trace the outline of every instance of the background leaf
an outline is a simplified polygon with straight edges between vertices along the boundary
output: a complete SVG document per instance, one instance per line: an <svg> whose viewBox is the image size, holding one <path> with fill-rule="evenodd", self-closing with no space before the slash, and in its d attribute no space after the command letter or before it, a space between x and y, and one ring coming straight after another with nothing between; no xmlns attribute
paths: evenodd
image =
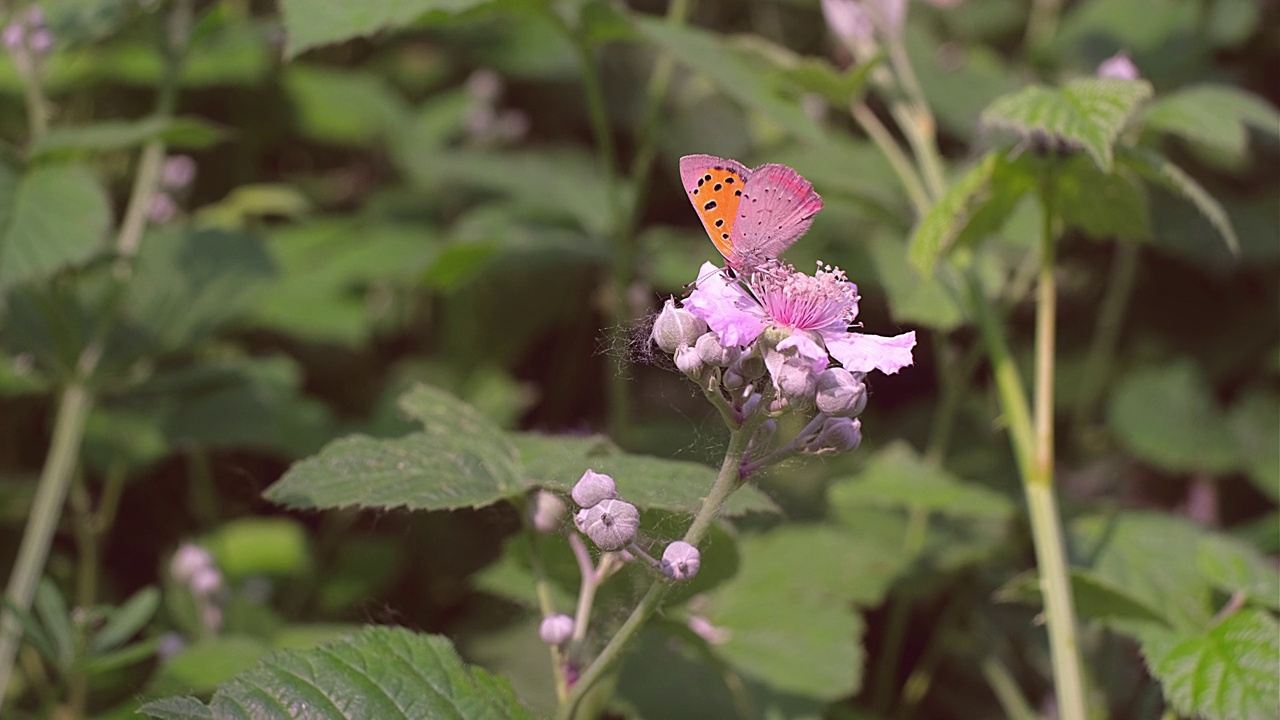
<svg viewBox="0 0 1280 720"><path fill-rule="evenodd" d="M105 192L88 168L78 164L55 164L36 166L20 176L5 164L0 164L0 290L27 280L40 278L69 265L85 261L105 248L104 242L111 222L110 204Z"/></svg>
<svg viewBox="0 0 1280 720"><path fill-rule="evenodd" d="M1185 715L1198 715L1214 720L1231 720L1247 718L1271 718L1280 714L1280 626L1271 615L1259 610L1243 610L1228 617L1202 634L1180 638L1164 651L1147 657L1152 671L1162 682L1166 696L1178 712Z"/></svg>
<svg viewBox="0 0 1280 720"><path fill-rule="evenodd" d="M716 474L715 469L697 463L626 454L605 439L539 435L532 433L518 433L509 436L520 453L530 481L566 494L588 468L613 476L621 496L642 509L652 509L683 513L694 513L714 482ZM730 516L751 512L777 512L777 507L770 499L751 484L746 484L733 495L723 511Z"/></svg>
<svg viewBox="0 0 1280 720"><path fill-rule="evenodd" d="M456 12L473 8L483 4L488 0L371 0L367 2L317 5L306 0L282 0L281 8L288 37L287 54L291 58L311 48L369 35L383 30L403 28L430 11Z"/></svg>
<svg viewBox="0 0 1280 720"><path fill-rule="evenodd" d="M1154 91L1147 81L1089 78L1070 81L1060 89L1032 86L997 99L982 114L982 123L989 127L1013 131L1024 138L1047 137L1085 150L1103 172L1111 172L1114 145L1120 133Z"/></svg>
<svg viewBox="0 0 1280 720"><path fill-rule="evenodd" d="M1197 471L1220 474L1234 470L1239 463L1236 446L1226 427L1224 414L1216 405L1202 376L1194 365L1183 362L1159 368L1142 369L1130 373L1113 392L1108 409L1107 425L1120 441L1137 457L1155 466L1174 471L1190 472Z"/></svg>
<svg viewBox="0 0 1280 720"><path fill-rule="evenodd" d="M266 715L313 720L377 718L472 717L533 718L531 714L519 704L506 681L462 663L450 643L442 637L417 634L398 628L370 627L355 635L312 650L280 650L264 658L254 669L239 674L215 693L208 707L216 720L249 719ZM144 705L141 711L157 718L181 718L196 711L188 701L166 701Z"/></svg>

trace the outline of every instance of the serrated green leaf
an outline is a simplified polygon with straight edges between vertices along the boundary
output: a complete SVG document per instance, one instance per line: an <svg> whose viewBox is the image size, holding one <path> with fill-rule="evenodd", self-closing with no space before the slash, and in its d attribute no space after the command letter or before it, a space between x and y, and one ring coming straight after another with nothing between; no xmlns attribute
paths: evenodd
<svg viewBox="0 0 1280 720"><path fill-rule="evenodd" d="M254 668L238 675L215 692L209 706L214 720L250 720L264 716L318 720L454 718L534 718L518 701L506 680L463 663L447 639L397 628L371 627L356 635L310 650L281 650L267 656ZM195 713L193 705L148 704L140 708L143 713L179 711ZM156 715L179 718L183 715Z"/></svg>
<svg viewBox="0 0 1280 720"><path fill-rule="evenodd" d="M1221 204L1180 168L1158 153L1139 149L1121 151L1118 157L1121 162L1156 184L1169 190L1189 202L1212 224L1233 254L1240 255L1239 241L1231 222Z"/></svg>
<svg viewBox="0 0 1280 720"><path fill-rule="evenodd" d="M105 625L92 638L89 647L90 654L101 654L114 649L121 645L137 632L153 617L160 604L160 592L155 586L148 586L135 593L119 607L112 610Z"/></svg>
<svg viewBox="0 0 1280 720"><path fill-rule="evenodd" d="M507 436L520 453L529 481L566 494L588 468L613 476L621 495L641 509L664 510L679 513L694 513L714 482L716 471L706 465L623 453L607 439L540 435L532 433L513 433ZM765 495L749 483L739 489L725 505L724 514L731 516L754 512L777 512L777 506Z"/></svg>
<svg viewBox="0 0 1280 720"><path fill-rule="evenodd" d="M1179 631L1195 631L1205 626L1216 610L1212 605L1212 589L1194 561L1204 531L1188 521L1156 513L1125 513L1112 516L1093 516L1081 518L1071 524L1071 545L1076 561L1103 581L1156 612L1164 622Z"/></svg>
<svg viewBox="0 0 1280 720"><path fill-rule="evenodd" d="M671 53L685 66L710 78L722 92L744 106L758 111L798 137L812 141L819 141L824 133L794 102L778 97L762 75L723 37L703 30L673 24L647 17L635 16L633 22L641 35L659 48Z"/></svg>
<svg viewBox="0 0 1280 720"><path fill-rule="evenodd" d="M860 558L848 548L856 538L835 528L819 526L789 526L766 534L746 537L740 542L741 566L737 577L708 596L704 616L724 640L711 646L714 653L737 671L780 691L829 701L856 692L861 683L864 656L860 638L863 628L860 616L849 607L850 595L868 597L854 587L860 580L857 569L844 564L860 565L880 558Z"/></svg>
<svg viewBox="0 0 1280 720"><path fill-rule="evenodd" d="M908 256L912 266L923 275L930 276L936 263L963 240L972 241L999 228L1022 196L1032 187L1032 178L1019 167L1005 160L1002 154L993 152L986 155L980 162L951 184L918 223L909 242Z"/></svg>
<svg viewBox="0 0 1280 720"><path fill-rule="evenodd" d="M1055 210L1068 227L1075 228L1095 238L1115 237L1132 240L1145 240L1152 236L1147 198L1143 187L1123 168L1116 168L1110 173L1101 172L1095 164L1082 157L1074 157L1061 164L1053 175L1053 186Z"/></svg>
<svg viewBox="0 0 1280 720"><path fill-rule="evenodd" d="M1237 447L1227 428L1222 411L1218 408L1199 369L1191 362L1182 362L1159 368L1143 368L1132 371L1123 378L1111 396L1107 414L1107 426L1125 448L1145 462L1173 472L1204 472L1222 474L1235 470L1239 464Z"/></svg>
<svg viewBox="0 0 1280 720"><path fill-rule="evenodd" d="M1012 131L1025 138L1048 137L1071 146L1084 148L1103 172L1109 173L1112 167L1115 142L1127 124L1153 92L1151 85L1145 81L1098 78L1076 79L1057 89L1036 85L997 99L982 113L981 122L988 127Z"/></svg>
<svg viewBox="0 0 1280 720"><path fill-rule="evenodd" d="M286 56L292 57L312 48L365 36L385 30L404 28L428 12L437 11L452 13L470 9L486 4L487 0L370 0L354 3L345 2L317 4L306 0L282 0L281 9L288 38Z"/></svg>
<svg viewBox="0 0 1280 720"><path fill-rule="evenodd" d="M1280 135L1280 114L1263 99L1239 88L1226 85L1203 84L1183 88L1154 100L1147 109L1144 123L1147 129L1178 136L1192 143L1225 153L1234 159L1243 159L1247 149L1247 128L1252 127L1272 135Z"/></svg>
<svg viewBox="0 0 1280 720"><path fill-rule="evenodd" d="M940 514L1001 520L1013 515L1013 503L1003 495L978 485L964 482L943 469L927 463L906 442L896 441L876 452L862 473L834 481L831 491L831 504L846 507L865 505L885 507L916 508Z"/></svg>
<svg viewBox="0 0 1280 720"><path fill-rule="evenodd" d="M220 141L226 135L220 127L200 118L174 118L151 117L133 121L104 121L78 126L54 126L37 140L30 152L32 158L88 151L118 150L136 146L157 137L163 139L169 146L192 149L206 148Z"/></svg>
<svg viewBox="0 0 1280 720"><path fill-rule="evenodd" d="M446 436L417 433L397 439L377 439L362 435L350 436L330 443L315 456L294 464L284 476L263 493L266 499L293 509L335 509L347 507L382 509L438 510L485 506L519 493L525 488L519 465L511 457L491 454L488 448L460 432Z"/></svg>
<svg viewBox="0 0 1280 720"><path fill-rule="evenodd" d="M1182 716L1200 716L1213 720L1263 720L1280 716L1280 627L1273 616L1263 611L1247 609L1231 615L1201 634L1176 637L1170 646L1152 654L1145 644L1143 650L1153 674L1161 681L1166 697Z"/></svg>
<svg viewBox="0 0 1280 720"><path fill-rule="evenodd" d="M1241 594L1248 600L1275 610L1280 610L1280 574L1261 553L1239 540L1227 536L1213 535L1203 539L1197 548L1196 563L1207 579L1214 587L1228 594Z"/></svg>
<svg viewBox="0 0 1280 720"><path fill-rule="evenodd" d="M82 262L104 249L103 243L111 223L110 203L105 191L87 167L77 164L58 164L40 165L20 176L8 166L0 162L0 290L24 281L43 277L66 266Z"/></svg>
<svg viewBox="0 0 1280 720"><path fill-rule="evenodd" d="M330 443L318 455L298 463L264 493L265 498L296 509L328 509L351 506L370 508L449 509L484 506L522 492L528 485L516 451L498 429L471 406L438 389L420 384L401 397L400 409L424 424L425 432L387 441L356 435Z"/></svg>

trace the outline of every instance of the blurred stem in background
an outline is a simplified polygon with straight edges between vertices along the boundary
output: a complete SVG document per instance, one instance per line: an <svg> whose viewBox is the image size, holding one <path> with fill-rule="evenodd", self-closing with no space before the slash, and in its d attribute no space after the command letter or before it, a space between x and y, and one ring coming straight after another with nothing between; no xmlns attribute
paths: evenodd
<svg viewBox="0 0 1280 720"><path fill-rule="evenodd" d="M146 225L146 210L158 181L166 149L162 139L152 139L141 153L130 198L114 245L118 257L113 276L115 283L97 321L93 338L81 352L72 375L60 394L50 446L39 480L28 520L5 593L12 606L24 611L30 607L45 564L73 477L77 470L84 430L95 400L93 379L109 334ZM156 118L170 118L174 113L182 66L190 34L193 12L193 0L178 0L171 5L162 44L165 67L158 90ZM2 706L12 673L14 661L22 630L14 614L7 609L0 617L0 702ZM43 91L30 86L40 81L31 73L24 75L27 101L41 103L38 111L27 108L31 123L31 144L44 132ZM88 697L86 692L73 692L72 706L62 709L68 718L81 716ZM81 556L80 562L96 562L96 556ZM104 497L103 506L117 501L109 495ZM72 678L73 689L81 683Z"/></svg>
<svg viewBox="0 0 1280 720"><path fill-rule="evenodd" d="M674 69L674 58L664 52L656 59L646 92L647 110L641 126L637 152L626 184L621 182L619 161L608 118L607 108L591 41L556 18L562 29L577 48L593 131L608 185L611 215L612 248L609 281L609 311L613 348L626 348L636 315L631 290L636 277L636 232L656 148L661 110ZM625 446L629 423L631 382L628 357L623 349L611 354L612 370L608 388L607 426L610 436ZM694 0L672 0L665 19L672 25L682 25L689 14ZM628 190L625 199L621 194L624 187Z"/></svg>
<svg viewBox="0 0 1280 720"><path fill-rule="evenodd" d="M1075 614L1060 518L1053 487L1054 453L1053 416L1056 302L1054 275L1054 247L1061 227L1054 213L1051 184L1045 182L1040 193L1045 218L1040 240L1035 358L1035 412L1033 421L1024 385L1013 360L1000 320L972 267L963 273L969 315L978 324L1024 487L1045 607L1058 708L1063 720L1086 720L1086 692L1079 654ZM861 100L852 107L852 116L887 158L921 218L942 196L947 187L936 139L936 123L908 57L899 27L880 17L876 26L887 47L887 56L892 72L872 75L890 93L889 110L915 156L913 164L874 112ZM1041 0L1033 7L1027 42L1043 43L1052 34L1058 12L1058 0ZM951 420L943 417L937 421L928 457L940 463ZM941 373L944 398L955 392L968 373ZM956 413L959 402L945 402L939 412ZM888 639L890 644L902 641L900 631ZM899 649L887 650L887 657L898 657ZM1103 336L1098 345L1106 348Z"/></svg>

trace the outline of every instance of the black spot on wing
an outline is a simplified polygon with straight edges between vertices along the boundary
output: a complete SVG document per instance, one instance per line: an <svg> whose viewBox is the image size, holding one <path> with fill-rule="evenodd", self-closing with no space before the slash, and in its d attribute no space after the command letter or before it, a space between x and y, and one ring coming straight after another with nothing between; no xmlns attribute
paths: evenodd
<svg viewBox="0 0 1280 720"><path fill-rule="evenodd" d="M714 209L717 205L716 201L712 200L704 204L704 210L709 211Z"/></svg>

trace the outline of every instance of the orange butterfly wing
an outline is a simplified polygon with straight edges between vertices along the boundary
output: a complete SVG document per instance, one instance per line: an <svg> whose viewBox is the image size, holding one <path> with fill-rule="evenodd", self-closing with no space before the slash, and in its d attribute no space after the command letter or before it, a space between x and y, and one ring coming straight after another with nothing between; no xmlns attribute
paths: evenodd
<svg viewBox="0 0 1280 720"><path fill-rule="evenodd" d="M708 155L691 155L681 158L680 165L682 183L693 206L718 251L727 259L732 256L734 246L732 229L737 216L743 188L751 171L739 162Z"/></svg>

